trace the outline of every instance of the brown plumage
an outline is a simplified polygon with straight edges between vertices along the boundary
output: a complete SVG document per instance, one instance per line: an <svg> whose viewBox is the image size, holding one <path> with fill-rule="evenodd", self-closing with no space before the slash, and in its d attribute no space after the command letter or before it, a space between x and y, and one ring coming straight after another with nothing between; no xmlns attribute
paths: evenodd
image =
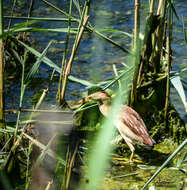
<svg viewBox="0 0 187 190"><path fill-rule="evenodd" d="M123 138L129 147L132 153L130 157L130 161L134 160L133 159L135 149L133 145L134 142L138 142L152 148L154 144L154 140L151 139L149 135L146 127L142 119L138 113L134 110L128 106L124 105L121 105L119 109L120 109L119 114L115 119L114 123ZM99 108L102 114L107 117L107 116L111 109L110 102L111 104L111 98L106 92L102 91L97 92L90 95L81 102L78 103L80 103L85 102L90 100L94 100L98 102L99 104Z"/></svg>

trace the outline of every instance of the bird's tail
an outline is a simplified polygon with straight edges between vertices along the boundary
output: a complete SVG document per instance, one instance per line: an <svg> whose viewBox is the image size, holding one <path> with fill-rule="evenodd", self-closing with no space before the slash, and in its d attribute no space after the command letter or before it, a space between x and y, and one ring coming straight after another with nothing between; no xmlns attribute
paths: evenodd
<svg viewBox="0 0 187 190"><path fill-rule="evenodd" d="M156 145L156 142L151 138L148 139L147 138L145 142L142 143L147 147L148 150L152 150L154 146L155 143Z"/></svg>

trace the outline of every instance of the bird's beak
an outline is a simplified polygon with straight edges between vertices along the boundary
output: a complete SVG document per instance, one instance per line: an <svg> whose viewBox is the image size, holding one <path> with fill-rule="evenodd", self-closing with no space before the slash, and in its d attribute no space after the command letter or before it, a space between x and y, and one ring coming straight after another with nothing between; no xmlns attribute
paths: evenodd
<svg viewBox="0 0 187 190"><path fill-rule="evenodd" d="M91 101L90 100L90 99L91 98L87 97L85 98L84 98L80 100L76 103L81 104Z"/></svg>

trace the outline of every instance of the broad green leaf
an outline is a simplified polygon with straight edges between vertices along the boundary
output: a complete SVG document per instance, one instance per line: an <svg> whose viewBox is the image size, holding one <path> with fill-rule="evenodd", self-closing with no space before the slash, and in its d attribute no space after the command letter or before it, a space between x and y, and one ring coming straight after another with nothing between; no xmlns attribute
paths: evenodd
<svg viewBox="0 0 187 190"><path fill-rule="evenodd" d="M173 85L177 91L182 101L182 102L184 105L186 111L187 113L187 105L186 98L184 90L182 83L180 79L180 76L174 76L170 78L170 80Z"/></svg>

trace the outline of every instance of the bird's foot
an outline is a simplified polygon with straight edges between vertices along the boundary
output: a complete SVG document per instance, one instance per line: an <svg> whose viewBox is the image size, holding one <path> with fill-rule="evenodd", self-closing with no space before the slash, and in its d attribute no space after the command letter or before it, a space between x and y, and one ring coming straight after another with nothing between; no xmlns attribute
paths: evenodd
<svg viewBox="0 0 187 190"><path fill-rule="evenodd" d="M129 163L145 163L141 160L133 159L132 161L130 158Z"/></svg>
<svg viewBox="0 0 187 190"><path fill-rule="evenodd" d="M118 157L114 157L112 158L116 165L117 164L121 164L119 165L126 164L131 164L132 165L138 163L136 164L145 163L141 160L134 159L122 158Z"/></svg>

